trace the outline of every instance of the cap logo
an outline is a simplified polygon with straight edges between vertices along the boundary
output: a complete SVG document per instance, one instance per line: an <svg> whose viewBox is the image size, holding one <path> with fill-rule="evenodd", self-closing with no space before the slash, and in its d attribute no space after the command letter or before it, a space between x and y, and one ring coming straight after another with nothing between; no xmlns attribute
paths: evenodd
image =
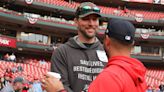
<svg viewBox="0 0 164 92"><path fill-rule="evenodd" d="M33 0L26 0L24 1L28 4L32 4L33 2Z"/></svg>
<svg viewBox="0 0 164 92"><path fill-rule="evenodd" d="M125 40L131 40L131 36L125 36Z"/></svg>

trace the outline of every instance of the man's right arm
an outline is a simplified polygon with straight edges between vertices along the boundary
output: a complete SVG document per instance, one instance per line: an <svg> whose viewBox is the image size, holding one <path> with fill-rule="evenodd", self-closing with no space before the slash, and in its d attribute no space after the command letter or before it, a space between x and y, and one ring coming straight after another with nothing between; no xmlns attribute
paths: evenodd
<svg viewBox="0 0 164 92"><path fill-rule="evenodd" d="M52 72L56 72L60 74L61 74L61 80L64 85L65 89L69 92L73 92L71 88L70 89L70 84L68 78L68 68L66 67L68 67L66 59L66 56L63 50L63 48L60 48L60 47L56 49L55 50L52 55L51 60L51 70Z"/></svg>

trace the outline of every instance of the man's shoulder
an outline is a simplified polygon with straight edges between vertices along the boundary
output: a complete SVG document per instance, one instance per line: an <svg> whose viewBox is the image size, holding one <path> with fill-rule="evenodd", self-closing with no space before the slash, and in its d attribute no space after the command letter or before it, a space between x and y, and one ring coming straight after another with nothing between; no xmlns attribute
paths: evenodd
<svg viewBox="0 0 164 92"><path fill-rule="evenodd" d="M56 48L53 53L64 53L70 49L67 49L71 47L65 43L66 44L63 44Z"/></svg>
<svg viewBox="0 0 164 92"><path fill-rule="evenodd" d="M68 48L69 47L66 43L64 44L63 44L56 48L55 50L63 50Z"/></svg>
<svg viewBox="0 0 164 92"><path fill-rule="evenodd" d="M126 76L124 75L126 71L119 66L115 65L111 65L109 66L104 69L104 72L108 73L112 75L119 76Z"/></svg>

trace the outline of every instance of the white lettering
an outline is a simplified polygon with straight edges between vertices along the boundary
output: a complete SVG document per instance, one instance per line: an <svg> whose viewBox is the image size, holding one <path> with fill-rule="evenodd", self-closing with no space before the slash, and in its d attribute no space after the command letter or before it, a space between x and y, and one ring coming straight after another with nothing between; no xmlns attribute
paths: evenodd
<svg viewBox="0 0 164 92"><path fill-rule="evenodd" d="M89 68L82 66L74 66L73 69L75 71L89 73L99 73L104 69L100 68Z"/></svg>
<svg viewBox="0 0 164 92"><path fill-rule="evenodd" d="M84 65L91 66L104 66L102 62L98 61L92 61L80 60L80 63Z"/></svg>
<svg viewBox="0 0 164 92"><path fill-rule="evenodd" d="M95 80L97 76L93 76L93 80Z"/></svg>
<svg viewBox="0 0 164 92"><path fill-rule="evenodd" d="M0 44L9 45L9 43L10 41L6 39L0 39Z"/></svg>
<svg viewBox="0 0 164 92"><path fill-rule="evenodd" d="M88 81L92 81L92 77L91 76L79 73L78 74L78 79L87 80Z"/></svg>

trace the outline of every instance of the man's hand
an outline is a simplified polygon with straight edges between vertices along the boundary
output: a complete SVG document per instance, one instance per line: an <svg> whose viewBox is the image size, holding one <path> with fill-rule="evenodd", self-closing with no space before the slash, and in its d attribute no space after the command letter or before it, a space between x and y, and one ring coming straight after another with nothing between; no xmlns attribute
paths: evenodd
<svg viewBox="0 0 164 92"><path fill-rule="evenodd" d="M49 74L46 74L44 79L40 82L42 82L42 87L48 92L57 92L63 89L64 89L64 87L61 81L57 78L56 78L53 76Z"/></svg>

